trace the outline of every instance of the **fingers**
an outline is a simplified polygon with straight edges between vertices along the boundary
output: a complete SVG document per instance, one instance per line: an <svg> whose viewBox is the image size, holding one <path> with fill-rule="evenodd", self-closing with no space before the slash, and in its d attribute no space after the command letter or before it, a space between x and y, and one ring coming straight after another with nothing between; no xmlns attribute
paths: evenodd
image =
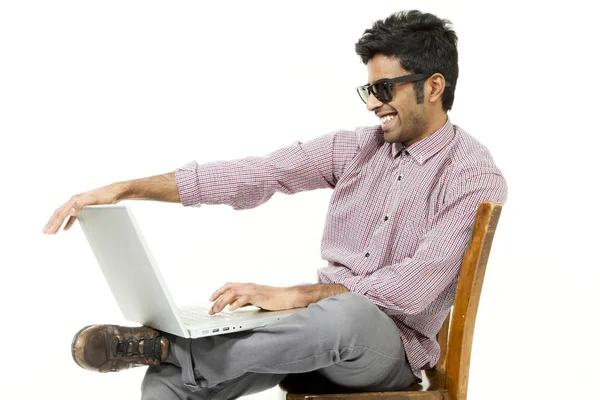
<svg viewBox="0 0 600 400"><path fill-rule="evenodd" d="M52 216L44 228L43 233L46 234L55 234L58 229L62 224L62 223L68 214L65 213L65 207L67 207L69 203L66 204L57 209Z"/></svg>
<svg viewBox="0 0 600 400"><path fill-rule="evenodd" d="M221 312L226 306L230 304L236 300L238 295L234 292L232 291L228 291L217 300L213 305L210 311L209 310L209 315L212 315Z"/></svg>
<svg viewBox="0 0 600 400"><path fill-rule="evenodd" d="M64 230L68 230L74 224L76 217L83 207L84 202L80 200L79 196L73 196L69 201L55 211L43 230L43 234L56 234L65 220L65 219L69 217L69 219L66 224Z"/></svg>
<svg viewBox="0 0 600 400"><path fill-rule="evenodd" d="M249 293L251 290L250 285L234 284L228 283L215 292L211 297L210 300L215 302L209 312L209 316L220 312L228 305L230 305L230 309L234 310L251 302L251 297Z"/></svg>
<svg viewBox="0 0 600 400"><path fill-rule="evenodd" d="M232 287L236 284L229 283L227 283L220 288L211 296L209 300L211 301L215 301L217 299L231 287Z"/></svg>
<svg viewBox="0 0 600 400"><path fill-rule="evenodd" d="M252 305L252 304L248 302L248 296L244 295L240 297L237 300L230 304L229 308L232 312L233 311L241 307Z"/></svg>
<svg viewBox="0 0 600 400"><path fill-rule="evenodd" d="M76 217L74 216L70 216L68 221L63 229L66 231L70 229L73 224L75 223L76 219Z"/></svg>

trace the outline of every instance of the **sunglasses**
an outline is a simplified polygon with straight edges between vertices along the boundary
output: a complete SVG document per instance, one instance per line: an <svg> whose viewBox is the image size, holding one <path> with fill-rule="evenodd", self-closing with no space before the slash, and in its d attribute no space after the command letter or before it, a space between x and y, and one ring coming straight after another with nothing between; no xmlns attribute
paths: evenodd
<svg viewBox="0 0 600 400"><path fill-rule="evenodd" d="M390 79L382 79L370 84L357 87L357 91L362 101L366 104L370 94L372 94L380 101L384 103L389 103L392 99L393 95L392 90L394 84L401 83L416 82L430 77L423 74L412 74L410 75L402 76ZM449 87L450 85L447 81L444 87Z"/></svg>

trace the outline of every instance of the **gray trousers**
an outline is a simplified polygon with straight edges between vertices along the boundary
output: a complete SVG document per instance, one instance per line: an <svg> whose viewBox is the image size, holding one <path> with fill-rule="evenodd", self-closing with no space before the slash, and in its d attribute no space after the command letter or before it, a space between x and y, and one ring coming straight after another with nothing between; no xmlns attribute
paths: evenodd
<svg viewBox="0 0 600 400"><path fill-rule="evenodd" d="M284 380L292 386L300 387L306 392L324 389L323 383L332 391L381 391L400 390L416 382L407 361L404 348L395 325L391 319L364 296L353 293L346 293L321 300L294 314L267 326L248 331L197 339L188 339L171 336L168 360L157 367L149 367L142 384L142 399L178 399L227 400L262 391L275 386Z"/></svg>

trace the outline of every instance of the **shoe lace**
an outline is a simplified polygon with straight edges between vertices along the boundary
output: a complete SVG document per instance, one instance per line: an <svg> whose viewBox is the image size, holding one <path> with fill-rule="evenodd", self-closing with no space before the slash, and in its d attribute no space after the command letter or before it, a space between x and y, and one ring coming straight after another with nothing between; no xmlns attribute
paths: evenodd
<svg viewBox="0 0 600 400"><path fill-rule="evenodd" d="M161 340L160 336L145 336L137 338L129 336L131 337L126 337L121 340L119 338L115 338L111 347L113 355L119 357L149 357L160 360L161 346L160 340Z"/></svg>

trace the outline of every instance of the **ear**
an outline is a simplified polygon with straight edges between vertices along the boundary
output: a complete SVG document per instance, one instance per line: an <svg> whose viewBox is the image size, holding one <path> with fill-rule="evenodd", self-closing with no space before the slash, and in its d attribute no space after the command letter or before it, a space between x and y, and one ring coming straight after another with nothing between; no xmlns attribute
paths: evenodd
<svg viewBox="0 0 600 400"><path fill-rule="evenodd" d="M438 101L442 102L441 101L445 86L445 79L443 75L439 73L435 73L428 78L425 84L424 90L427 98L430 103L434 103Z"/></svg>

